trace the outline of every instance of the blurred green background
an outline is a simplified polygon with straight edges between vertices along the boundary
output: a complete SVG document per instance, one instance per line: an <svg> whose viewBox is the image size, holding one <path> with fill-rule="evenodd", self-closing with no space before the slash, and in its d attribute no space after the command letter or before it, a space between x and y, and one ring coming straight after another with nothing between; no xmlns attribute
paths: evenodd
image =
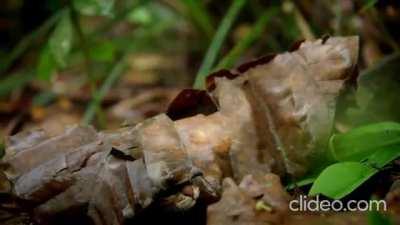
<svg viewBox="0 0 400 225"><path fill-rule="evenodd" d="M164 111L169 103L182 88L193 87L202 88L205 75L219 68L232 68L244 61L270 53L285 51L297 40L318 38L327 35L360 35L361 43L359 69L366 74L360 90L350 92L343 102L337 128L346 130L350 122L359 124L388 119L399 119L400 113L397 106L399 93L398 56L400 33L400 1L356 0L306 0L300 1L222 0L218 1L204 0L51 0L2 0L0 10L0 132L1 137L11 135L25 128L41 127L54 136L61 132L68 123L90 123L102 129L119 127L123 124L132 124Z"/></svg>

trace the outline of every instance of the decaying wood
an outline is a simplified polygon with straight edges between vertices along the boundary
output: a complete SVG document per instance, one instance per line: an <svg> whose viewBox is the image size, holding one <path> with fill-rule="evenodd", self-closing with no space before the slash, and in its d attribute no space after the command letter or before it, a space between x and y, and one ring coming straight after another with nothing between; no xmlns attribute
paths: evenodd
<svg viewBox="0 0 400 225"><path fill-rule="evenodd" d="M176 113L172 107L167 115L193 115L173 121L164 113L132 127L128 127L112 132L96 132L92 127L74 126L61 135L52 138L41 131L23 133L10 137L6 156L3 162L4 172L3 181L12 185L11 195L30 204L36 221L43 224L59 213L77 209L91 218L96 225L121 225L126 218L132 217L155 202L160 201L168 203L168 207L183 209L191 208L199 198L209 202L217 201L222 191L221 183L224 177L231 177L238 183L242 181L239 187L229 178L224 183L225 190L221 201L210 208L210 224L221 224L221 212L237 207L235 200L224 197L239 198L245 218L234 222L235 214L230 215L234 224L260 224L254 218L264 221L279 219L279 213L275 215L267 211L261 215L254 214L253 205L259 200L274 212L285 212L287 197L279 183L279 178L271 174L300 176L315 165L314 159L320 156L331 132L335 113L336 99L354 73L358 55L358 37L335 37L316 41L305 41L293 51L262 58L243 65L232 71L225 70L214 73L208 80L210 99L205 92L187 91L171 104L183 113ZM190 92L201 98L200 104L215 102L217 111L213 112L212 108L192 104L189 110L177 100L190 101ZM267 178L273 185L272 190L260 184ZM197 114L203 112L208 115Z"/></svg>

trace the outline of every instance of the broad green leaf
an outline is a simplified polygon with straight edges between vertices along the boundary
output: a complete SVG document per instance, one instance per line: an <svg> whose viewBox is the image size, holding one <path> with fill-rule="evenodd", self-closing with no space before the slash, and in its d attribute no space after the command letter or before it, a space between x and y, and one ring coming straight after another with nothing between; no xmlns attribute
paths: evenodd
<svg viewBox="0 0 400 225"><path fill-rule="evenodd" d="M63 68L67 65L66 61L73 44L74 29L69 15L65 14L58 23L49 40L49 46L51 54L54 58L55 62L57 63L59 67Z"/></svg>
<svg viewBox="0 0 400 225"><path fill-rule="evenodd" d="M393 144L395 145L386 146L377 150L365 160L361 163L357 162L342 162L334 164L326 168L318 177L315 181L309 193L311 195L321 194L334 199L339 199L344 197L353 191L389 163L400 157L400 144Z"/></svg>
<svg viewBox="0 0 400 225"><path fill-rule="evenodd" d="M90 52L90 57L95 60L101 62L109 62L115 59L115 51L116 49L114 44L110 41L103 41L97 43L93 46L91 48L89 54Z"/></svg>
<svg viewBox="0 0 400 225"><path fill-rule="evenodd" d="M73 2L74 8L78 10L81 14L91 16L99 15L104 16L112 16L113 8L114 8L115 0L73 0Z"/></svg>
<svg viewBox="0 0 400 225"><path fill-rule="evenodd" d="M313 196L318 194L322 194L333 199L340 199L349 194L374 174L375 174L377 170L373 168L358 162L340 162L332 165L326 168L319 176L315 181L313 185L310 190L309 195Z"/></svg>
<svg viewBox="0 0 400 225"><path fill-rule="evenodd" d="M379 149L381 149L386 146L400 143L400 124L392 122L381 122L383 123L378 123L364 126L353 129L346 133L333 135L330 139L329 147L335 159L339 161L359 161L364 159Z"/></svg>
<svg viewBox="0 0 400 225"><path fill-rule="evenodd" d="M400 144L397 144L389 146L379 149L373 154L363 161L365 164L375 168L382 168L392 161L399 157L400 157Z"/></svg>
<svg viewBox="0 0 400 225"><path fill-rule="evenodd" d="M50 51L49 46L46 45L42 50L39 57L39 61L36 68L36 73L38 78L42 80L50 80L50 79L56 70L57 66L57 65Z"/></svg>

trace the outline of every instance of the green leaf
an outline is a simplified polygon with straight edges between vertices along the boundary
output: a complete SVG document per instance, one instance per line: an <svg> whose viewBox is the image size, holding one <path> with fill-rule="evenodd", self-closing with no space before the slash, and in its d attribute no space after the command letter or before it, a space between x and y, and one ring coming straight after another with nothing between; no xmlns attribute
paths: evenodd
<svg viewBox="0 0 400 225"><path fill-rule="evenodd" d="M196 77L194 85L195 88L201 89L205 87L205 80L206 76L210 73L210 71L213 66L224 41L228 32L231 28L233 24L239 13L245 4L247 0L233 0L227 12L219 26L217 32L216 32L204 58Z"/></svg>
<svg viewBox="0 0 400 225"><path fill-rule="evenodd" d="M310 190L309 195L313 196L318 194L322 194L333 199L340 199L349 194L374 174L375 174L377 170L373 168L358 162L340 162L332 165L326 168L319 176L315 181L313 185Z"/></svg>
<svg viewBox="0 0 400 225"><path fill-rule="evenodd" d="M73 0L73 4L75 9L79 11L81 14L91 16L99 15L102 16L112 16L113 14L113 10L115 2L115 0Z"/></svg>
<svg viewBox="0 0 400 225"><path fill-rule="evenodd" d="M318 176L310 190L309 194L312 195L321 194L334 199L339 199L344 197L353 191L385 166L400 156L400 144L393 144L395 145L386 146L376 150L373 154L366 158L362 163L358 162L342 162L334 164L328 167Z"/></svg>
<svg viewBox="0 0 400 225"><path fill-rule="evenodd" d="M144 0L142 4L132 8L126 16L127 21L139 26L135 29L134 36L143 35L145 34L150 35L155 35L161 32L166 29L175 29L182 25L182 21L181 17L164 5L159 3L155 1L145 4Z"/></svg>
<svg viewBox="0 0 400 225"><path fill-rule="evenodd" d="M57 66L57 65L50 51L50 49L48 45L46 45L42 50L39 57L39 61L36 68L36 73L38 78L42 80L50 80L50 79L56 70Z"/></svg>
<svg viewBox="0 0 400 225"><path fill-rule="evenodd" d="M397 158L400 157L400 144L397 144L389 146L379 149L373 154L363 161L366 165L372 166L372 167L381 169L382 168Z"/></svg>
<svg viewBox="0 0 400 225"><path fill-rule="evenodd" d="M0 97L6 96L7 95L14 90L18 89L24 86L34 78L32 71L26 72L27 71L16 74L13 74L9 75L3 79L0 80Z"/></svg>
<svg viewBox="0 0 400 225"><path fill-rule="evenodd" d="M64 68L67 64L66 62L73 43L74 29L69 14L65 14L62 18L57 25L50 38L48 43L49 45L49 49L56 62L60 68Z"/></svg>
<svg viewBox="0 0 400 225"><path fill-rule="evenodd" d="M153 16L149 8L150 7L143 6L142 7L138 7L132 10L127 16L128 21L130 21L130 22L142 25L147 25L151 24L154 20Z"/></svg>
<svg viewBox="0 0 400 225"><path fill-rule="evenodd" d="M114 60L116 48L112 41L103 41L97 43L93 46L91 48L89 53L91 58L94 60L101 62L109 62Z"/></svg>
<svg viewBox="0 0 400 225"><path fill-rule="evenodd" d="M368 225L392 225L393 223L389 217L375 210L371 210L373 211L369 211L367 215L368 221Z"/></svg>
<svg viewBox="0 0 400 225"><path fill-rule="evenodd" d="M331 152L335 159L339 161L360 161L366 158L373 153L379 149L396 144L400 144L400 124L392 122L384 122L368 125L353 129L347 133L341 134L336 134L331 137L329 145Z"/></svg>

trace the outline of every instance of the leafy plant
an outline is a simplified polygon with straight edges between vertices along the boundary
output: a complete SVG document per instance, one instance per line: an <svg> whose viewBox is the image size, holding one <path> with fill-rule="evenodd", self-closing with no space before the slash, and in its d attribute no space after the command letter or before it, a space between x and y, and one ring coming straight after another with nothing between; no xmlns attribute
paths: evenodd
<svg viewBox="0 0 400 225"><path fill-rule="evenodd" d="M37 75L39 79L45 80L49 80L57 68L65 68L67 65L67 60L70 52L72 48L74 37L74 31L70 16L67 10L61 18L52 34L51 35L47 43L44 47L39 57L39 61L37 65Z"/></svg>
<svg viewBox="0 0 400 225"><path fill-rule="evenodd" d="M315 181L309 193L311 195L322 194L328 197L335 199L339 199L345 196L350 193L369 178L376 172L376 169L370 167L361 163L357 162L342 162L340 163L336 163L326 168L319 176Z"/></svg>
<svg viewBox="0 0 400 225"><path fill-rule="evenodd" d="M380 123L372 124L353 129L345 134L334 134L330 139L330 150L334 157L338 161L360 161L366 158L379 149L396 144L400 144L400 124L392 122L384 122Z"/></svg>
<svg viewBox="0 0 400 225"><path fill-rule="evenodd" d="M373 211L368 212L367 216L368 222L369 225L393 225L393 222L390 217L387 216L383 214L376 210L371 210Z"/></svg>
<svg viewBox="0 0 400 225"><path fill-rule="evenodd" d="M309 194L312 195L322 194L333 199L339 199L344 197L353 191L389 163L400 156L400 132L398 132L400 124L387 122L369 125L354 129L345 134L335 135L331 138L330 147L331 151L339 162L329 166L323 170L321 174L318 176L310 190Z"/></svg>
<svg viewBox="0 0 400 225"><path fill-rule="evenodd" d="M116 0L73 0L73 4L76 9L78 9L81 14L93 16L94 15L111 16L115 1Z"/></svg>

